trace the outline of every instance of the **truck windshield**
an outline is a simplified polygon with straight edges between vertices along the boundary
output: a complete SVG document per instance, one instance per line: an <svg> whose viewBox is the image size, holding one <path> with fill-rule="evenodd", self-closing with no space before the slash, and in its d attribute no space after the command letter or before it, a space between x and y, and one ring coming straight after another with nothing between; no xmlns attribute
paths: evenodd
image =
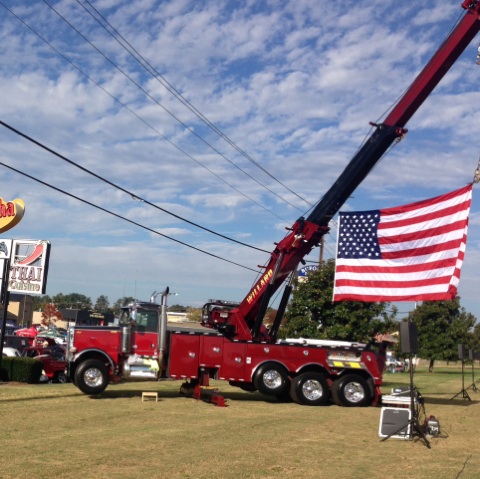
<svg viewBox="0 0 480 479"><path fill-rule="evenodd" d="M135 324L133 324L134 328L138 331L157 332L158 315L157 311L153 310L137 310Z"/></svg>
<svg viewBox="0 0 480 479"><path fill-rule="evenodd" d="M122 311L119 320L119 324L122 326L127 326L131 322L133 329L138 331L155 332L157 331L158 317L158 312L155 310L145 310L137 309L136 313L136 317L135 321L131 321L128 311Z"/></svg>

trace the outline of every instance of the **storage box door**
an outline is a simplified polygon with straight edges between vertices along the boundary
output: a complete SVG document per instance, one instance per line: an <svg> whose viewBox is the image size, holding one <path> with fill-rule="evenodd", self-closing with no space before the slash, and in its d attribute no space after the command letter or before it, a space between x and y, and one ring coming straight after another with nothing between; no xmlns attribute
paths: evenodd
<svg viewBox="0 0 480 479"><path fill-rule="evenodd" d="M199 336L195 336L180 334L172 334L171 337L169 357L169 366L168 375L173 378L197 378L199 369Z"/></svg>
<svg viewBox="0 0 480 479"><path fill-rule="evenodd" d="M223 361L224 340L224 336L218 336L212 335L210 336L206 335L200 337L200 356L199 363L200 367L212 369L220 369Z"/></svg>
<svg viewBox="0 0 480 479"><path fill-rule="evenodd" d="M219 379L232 380L239 381L244 380L245 370L246 343L240 343L225 341L223 355L223 362L219 372Z"/></svg>

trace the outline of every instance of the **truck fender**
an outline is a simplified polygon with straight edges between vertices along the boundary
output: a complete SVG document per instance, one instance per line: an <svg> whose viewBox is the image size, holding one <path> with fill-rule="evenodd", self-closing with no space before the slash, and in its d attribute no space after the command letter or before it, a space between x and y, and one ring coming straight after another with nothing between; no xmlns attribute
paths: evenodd
<svg viewBox="0 0 480 479"><path fill-rule="evenodd" d="M94 358L98 359L103 358L108 362L112 372L115 371L115 364L111 357L101 350L99 349L94 348L90 349L84 350L77 354L73 358L73 363L78 364L82 361L87 359Z"/></svg>

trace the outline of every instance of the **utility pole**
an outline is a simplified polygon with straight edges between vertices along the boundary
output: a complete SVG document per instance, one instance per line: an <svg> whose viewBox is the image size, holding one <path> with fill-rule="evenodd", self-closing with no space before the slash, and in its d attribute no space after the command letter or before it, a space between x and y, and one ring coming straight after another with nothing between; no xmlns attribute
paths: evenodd
<svg viewBox="0 0 480 479"><path fill-rule="evenodd" d="M321 269L322 268L324 251L324 237L322 236L319 247L319 269Z"/></svg>

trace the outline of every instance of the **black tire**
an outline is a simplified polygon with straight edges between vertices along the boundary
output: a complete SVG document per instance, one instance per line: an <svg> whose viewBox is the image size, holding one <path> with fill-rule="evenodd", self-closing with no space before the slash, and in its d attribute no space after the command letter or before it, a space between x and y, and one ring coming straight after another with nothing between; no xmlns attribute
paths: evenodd
<svg viewBox="0 0 480 479"><path fill-rule="evenodd" d="M298 404L312 406L319 406L327 404L330 400L331 394L328 382L322 374L315 372L306 372L294 378L291 385L290 394L292 400Z"/></svg>
<svg viewBox="0 0 480 479"><path fill-rule="evenodd" d="M261 365L255 373L253 382L256 389L266 395L272 395L280 398L290 388L288 373L280 364L270 362Z"/></svg>
<svg viewBox="0 0 480 479"><path fill-rule="evenodd" d="M91 395L99 394L105 390L108 384L109 377L107 367L100 360L91 359L83 362L78 366L75 372L75 384L83 393Z"/></svg>
<svg viewBox="0 0 480 479"><path fill-rule="evenodd" d="M64 373L66 372L59 371L55 373L54 378L54 382L63 384L68 382L68 379L66 374Z"/></svg>
<svg viewBox="0 0 480 479"><path fill-rule="evenodd" d="M362 407L370 405L372 401L370 389L367 380L360 376L355 374L349 374L335 381L332 387L332 397L334 402L338 405L346 407Z"/></svg>

